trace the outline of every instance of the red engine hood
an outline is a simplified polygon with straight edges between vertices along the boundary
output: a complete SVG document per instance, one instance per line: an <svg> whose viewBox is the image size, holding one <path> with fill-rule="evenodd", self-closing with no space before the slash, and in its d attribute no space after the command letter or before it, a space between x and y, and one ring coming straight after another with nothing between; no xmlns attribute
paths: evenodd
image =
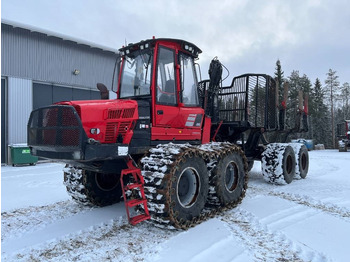
<svg viewBox="0 0 350 262"><path fill-rule="evenodd" d="M119 99L117 100L95 100L73 101L65 101L56 103L62 105L70 105L75 108L81 119L85 131L88 137L99 141L102 143L116 143L122 135L122 143L127 144L130 142L133 133L132 131L134 122L138 119L138 105L136 101L132 100L123 100ZM95 133L92 133L92 129L99 130Z"/></svg>
<svg viewBox="0 0 350 262"><path fill-rule="evenodd" d="M94 119L101 118L101 112L106 113L107 111L116 110L135 109L135 114L136 112L138 116L137 107L137 102L134 100L126 100L117 99L113 100L92 100L70 101L64 101L55 104L62 105L70 105L74 107L78 112L81 119L87 118Z"/></svg>

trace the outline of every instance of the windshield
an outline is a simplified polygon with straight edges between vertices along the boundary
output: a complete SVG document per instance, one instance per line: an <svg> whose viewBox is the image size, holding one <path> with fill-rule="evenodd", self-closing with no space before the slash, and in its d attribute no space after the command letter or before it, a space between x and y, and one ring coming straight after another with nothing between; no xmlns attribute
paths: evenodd
<svg viewBox="0 0 350 262"><path fill-rule="evenodd" d="M131 54L129 56L125 56L123 66L121 83L120 92L120 98L131 97L135 96L148 95L150 94L151 70L152 54L149 50L143 52L139 51Z"/></svg>

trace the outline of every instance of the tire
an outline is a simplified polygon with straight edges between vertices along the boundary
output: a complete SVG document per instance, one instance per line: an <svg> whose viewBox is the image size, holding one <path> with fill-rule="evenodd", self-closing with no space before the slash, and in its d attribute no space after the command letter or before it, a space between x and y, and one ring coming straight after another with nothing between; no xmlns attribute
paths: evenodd
<svg viewBox="0 0 350 262"><path fill-rule="evenodd" d="M181 159L174 168L175 168L173 175L171 178L170 190L169 195L170 205L168 213L178 222L183 225L190 222L195 218L199 216L205 205L208 193L208 188L209 186L207 169L204 160L198 156L188 155L186 157Z"/></svg>
<svg viewBox="0 0 350 262"><path fill-rule="evenodd" d="M348 142L343 140L339 140L338 143L339 152L347 152L347 146Z"/></svg>
<svg viewBox="0 0 350 262"><path fill-rule="evenodd" d="M295 154L293 149L290 145L286 144L278 143L273 143L268 145L262 154L262 174L265 180L270 183L277 184L288 184L292 182L295 175L296 162L295 158Z"/></svg>
<svg viewBox="0 0 350 262"><path fill-rule="evenodd" d="M347 146L346 145L343 147L339 147L339 152L347 152Z"/></svg>
<svg viewBox="0 0 350 262"><path fill-rule="evenodd" d="M308 173L309 167L309 156L308 151L305 145L303 145L300 150L298 156L298 157L296 160L298 164L299 172L299 176L304 179L305 179Z"/></svg>
<svg viewBox="0 0 350 262"><path fill-rule="evenodd" d="M296 164L295 177L305 179L307 175L309 167L309 156L308 151L305 145L300 143L291 143L290 146L292 146L295 153Z"/></svg>
<svg viewBox="0 0 350 262"><path fill-rule="evenodd" d="M67 164L63 170L64 172L64 181L63 183L66 187L67 193L71 196L73 200L80 204L88 205L89 203L85 190L84 181L83 170L80 168L76 168L72 166L68 165Z"/></svg>
<svg viewBox="0 0 350 262"><path fill-rule="evenodd" d="M122 191L120 183L120 174L111 174L99 173L95 172L72 167L66 166L64 174L64 184L66 185L67 191L72 197L76 202L87 205L105 206L113 204L121 201Z"/></svg>
<svg viewBox="0 0 350 262"><path fill-rule="evenodd" d="M231 152L220 159L216 167L213 171L215 190L221 206L224 206L237 203L242 199L245 193L245 179L246 173L244 167L245 166L244 161L241 155L237 152Z"/></svg>

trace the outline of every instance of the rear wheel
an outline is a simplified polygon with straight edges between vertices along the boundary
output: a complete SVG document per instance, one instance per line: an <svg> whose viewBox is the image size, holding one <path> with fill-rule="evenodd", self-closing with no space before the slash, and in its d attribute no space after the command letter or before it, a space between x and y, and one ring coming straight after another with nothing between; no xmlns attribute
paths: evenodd
<svg viewBox="0 0 350 262"><path fill-rule="evenodd" d="M347 152L348 147L347 144L342 141L339 141L339 152Z"/></svg>
<svg viewBox="0 0 350 262"><path fill-rule="evenodd" d="M296 163L294 151L292 147L288 144L276 143L272 143L267 146L262 155L262 172L264 179L268 182L275 184L288 184L292 182L295 175L295 171Z"/></svg>
<svg viewBox="0 0 350 262"><path fill-rule="evenodd" d="M110 205L121 201L122 191L120 183L120 174L99 173L69 166L66 166L64 174L64 184L66 185L67 191L72 197L76 201L83 204L91 204L99 206L103 206Z"/></svg>
<svg viewBox="0 0 350 262"><path fill-rule="evenodd" d="M297 168L296 172L301 178L305 178L306 177L308 172L309 172L309 153L305 145L302 145L298 151L296 153L295 151L295 156L297 164Z"/></svg>

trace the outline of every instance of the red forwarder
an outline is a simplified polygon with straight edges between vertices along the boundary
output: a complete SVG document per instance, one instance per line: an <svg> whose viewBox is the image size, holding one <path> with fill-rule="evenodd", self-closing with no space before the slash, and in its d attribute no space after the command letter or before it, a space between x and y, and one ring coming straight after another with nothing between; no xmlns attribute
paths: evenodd
<svg viewBox="0 0 350 262"><path fill-rule="evenodd" d="M120 48L121 59L116 100L72 101L59 102L51 106L34 110L31 114L28 124L28 143L33 155L65 162L64 179L68 193L80 203L103 206L118 202L123 195L128 215L132 224L151 218L160 225L181 228L187 228L225 208L235 206L243 199L247 186L248 172L256 159L262 162L264 179L273 183L290 183L296 175L305 178L308 168L308 155L305 146L292 147L288 144L271 142L285 142L289 134L307 130L307 103L303 104L301 93L296 128L287 131L284 127L288 85L285 86L284 101L278 102L278 87L274 79L264 74L246 74L234 78L230 86L223 87L221 79L222 65L217 59L213 59L209 71L210 79L198 83L195 62L201 51L196 45L183 40L155 38ZM129 209L136 206L142 213L130 218ZM104 85L98 84L102 97L107 98L108 90ZM268 142L266 135L274 139Z"/></svg>

